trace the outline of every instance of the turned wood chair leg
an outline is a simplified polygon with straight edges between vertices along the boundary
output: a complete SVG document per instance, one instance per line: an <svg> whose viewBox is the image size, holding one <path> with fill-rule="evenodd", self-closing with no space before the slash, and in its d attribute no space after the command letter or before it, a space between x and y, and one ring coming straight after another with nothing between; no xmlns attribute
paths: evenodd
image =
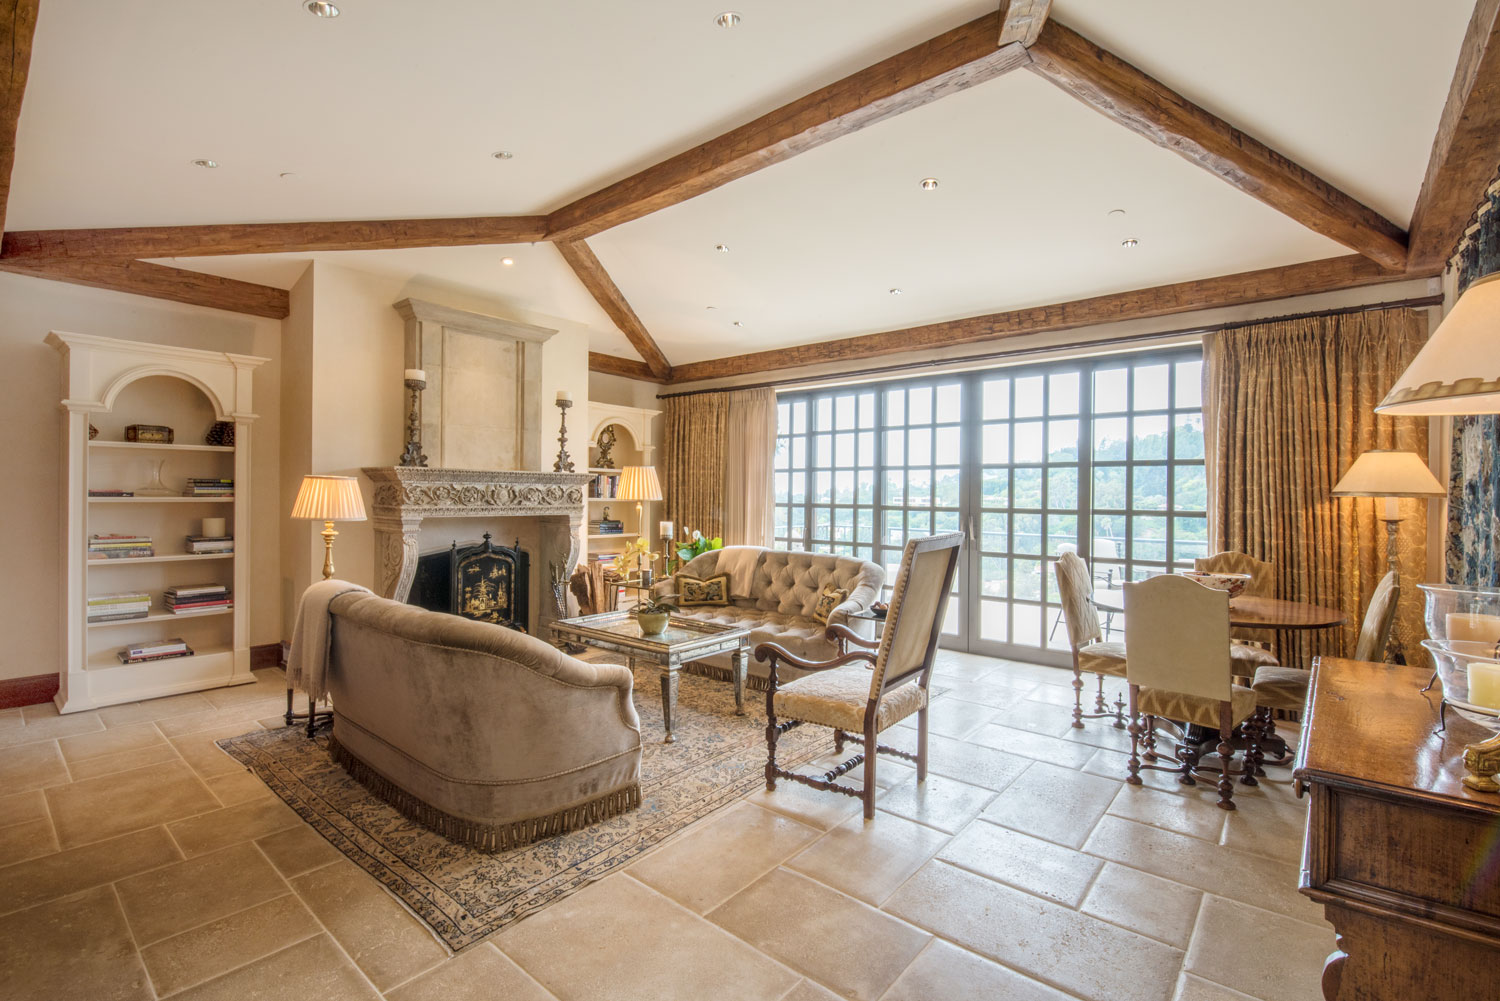
<svg viewBox="0 0 1500 1001"><path fill-rule="evenodd" d="M768 688L766 697L767 715L766 737L768 752L767 763L765 767L766 787L768 791L774 791L776 787L776 760L775 756L777 741L779 734L777 723L774 713L774 692L775 688L774 683Z"/></svg>
<svg viewBox="0 0 1500 1001"><path fill-rule="evenodd" d="M1260 722L1258 716L1253 713L1245 722L1243 728L1247 744L1242 767L1241 784L1254 787L1259 785L1256 775L1263 774L1260 765L1263 756L1260 745Z"/></svg>
<svg viewBox="0 0 1500 1001"><path fill-rule="evenodd" d="M1075 657L1074 675L1072 685L1074 689L1075 699L1072 727L1081 729L1085 726L1082 720L1082 709L1081 694L1083 687L1081 672L1077 666Z"/></svg>
<svg viewBox="0 0 1500 1001"><path fill-rule="evenodd" d="M864 741L865 754L863 792L864 820L873 820L875 815L875 801L877 789L876 780L877 736L872 723L866 730Z"/></svg>
<svg viewBox="0 0 1500 1001"><path fill-rule="evenodd" d="M842 730L835 728L834 733L835 753L840 755L843 751L845 742L845 735Z"/></svg>
<svg viewBox="0 0 1500 1001"><path fill-rule="evenodd" d="M1155 716L1148 713L1145 717L1145 750L1143 756L1146 761L1153 763L1160 759L1156 749L1157 745L1157 735L1155 729Z"/></svg>
<svg viewBox="0 0 1500 1001"><path fill-rule="evenodd" d="M1179 743L1179 754L1182 766L1180 775L1178 780L1180 784L1191 786L1197 785L1194 773L1198 767L1201 756L1200 746L1192 743L1185 739Z"/></svg>
<svg viewBox="0 0 1500 1001"><path fill-rule="evenodd" d="M1237 809L1232 800L1233 782L1230 777L1230 769L1233 750L1230 741L1233 728L1230 703L1222 703L1220 711L1219 742L1216 748L1221 760L1221 772L1218 782L1219 799L1217 805L1222 809L1231 811Z"/></svg>
<svg viewBox="0 0 1500 1001"><path fill-rule="evenodd" d="M1102 716L1108 712L1107 702L1105 698L1104 683L1104 674L1097 674L1097 687L1095 712Z"/></svg>
<svg viewBox="0 0 1500 1001"><path fill-rule="evenodd" d="M1127 729L1131 737L1131 750L1128 766L1129 773L1126 780L1129 785L1141 785L1139 747L1141 736L1141 720L1136 711L1136 686L1130 685L1129 690L1130 722Z"/></svg>
<svg viewBox="0 0 1500 1001"><path fill-rule="evenodd" d="M918 783L924 782L927 776L928 730L928 707L923 707L918 713L917 774Z"/></svg>

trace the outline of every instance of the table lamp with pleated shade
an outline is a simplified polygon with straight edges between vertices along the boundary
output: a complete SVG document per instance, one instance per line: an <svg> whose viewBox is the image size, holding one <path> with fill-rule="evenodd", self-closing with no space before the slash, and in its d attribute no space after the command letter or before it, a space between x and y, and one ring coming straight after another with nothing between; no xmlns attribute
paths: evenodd
<svg viewBox="0 0 1500 1001"><path fill-rule="evenodd" d="M1380 517L1386 524L1388 536L1387 552L1389 569L1396 570L1398 565L1397 526L1401 518L1397 499L1402 497L1433 498L1446 496L1446 491L1419 455L1411 451L1372 449L1362 453L1331 491L1335 497L1374 497L1385 498L1384 512Z"/></svg>
<svg viewBox="0 0 1500 1001"><path fill-rule="evenodd" d="M366 516L357 476L315 475L304 476L291 514L291 518L324 521L325 526L321 533L325 542L325 560L322 578L329 579L334 576L333 543L338 534L334 527L336 521L364 521Z"/></svg>
<svg viewBox="0 0 1500 1001"><path fill-rule="evenodd" d="M641 514L643 501L659 501L663 499L662 489L657 472L653 466L627 466L622 469L616 495L617 499L637 502L638 526L642 525L639 519Z"/></svg>

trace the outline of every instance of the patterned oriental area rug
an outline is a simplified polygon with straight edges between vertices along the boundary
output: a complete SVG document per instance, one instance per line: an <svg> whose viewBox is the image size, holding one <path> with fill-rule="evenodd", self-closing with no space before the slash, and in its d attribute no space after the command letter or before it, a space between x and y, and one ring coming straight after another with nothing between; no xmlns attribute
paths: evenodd
<svg viewBox="0 0 1500 1001"><path fill-rule="evenodd" d="M580 830L505 852L487 852L454 843L409 819L377 798L329 758L326 732L310 741L299 726L254 732L218 741L219 746L256 773L269 787L351 861L368 871L455 952L480 941L506 925L620 868L684 827L764 784L764 705L747 692L747 715L736 717L731 685L686 673L681 674L674 744L663 744L658 670L643 666L635 672L635 701L641 719L643 750L640 808ZM832 749L831 733L823 728L799 727L779 738L777 758L797 765Z"/></svg>

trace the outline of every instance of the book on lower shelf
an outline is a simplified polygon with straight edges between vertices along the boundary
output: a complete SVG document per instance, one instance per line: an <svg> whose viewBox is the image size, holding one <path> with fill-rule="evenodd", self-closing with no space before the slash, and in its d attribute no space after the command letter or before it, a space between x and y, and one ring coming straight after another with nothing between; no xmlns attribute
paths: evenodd
<svg viewBox="0 0 1500 1001"><path fill-rule="evenodd" d="M164 600L167 611L175 615L186 615L220 611L232 608L233 604L231 590L227 585L213 584L177 586L169 588L164 592Z"/></svg>
<svg viewBox="0 0 1500 1001"><path fill-rule="evenodd" d="M145 618L149 613L151 606L151 598L148 592L133 591L108 594L92 595L87 598L87 622L92 623L99 622L122 621Z"/></svg>
<svg viewBox="0 0 1500 1001"><path fill-rule="evenodd" d="M180 638L171 638L154 642L130 646L117 652L118 659L123 663L132 664L194 655L194 651Z"/></svg>
<svg viewBox="0 0 1500 1001"><path fill-rule="evenodd" d="M185 552L192 554L218 554L234 552L234 540L232 536L214 536L188 535L185 542Z"/></svg>
<svg viewBox="0 0 1500 1001"><path fill-rule="evenodd" d="M89 560L97 560L151 557L155 555L152 537L120 534L90 535L87 544L87 556Z"/></svg>
<svg viewBox="0 0 1500 1001"><path fill-rule="evenodd" d="M134 492L129 490L109 489L89 489L88 496L92 498L126 498L134 496Z"/></svg>

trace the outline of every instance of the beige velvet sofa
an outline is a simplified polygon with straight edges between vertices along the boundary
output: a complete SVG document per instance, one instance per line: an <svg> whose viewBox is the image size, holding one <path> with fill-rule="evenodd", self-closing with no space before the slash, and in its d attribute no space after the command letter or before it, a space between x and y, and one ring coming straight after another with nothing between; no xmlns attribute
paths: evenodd
<svg viewBox="0 0 1500 1001"><path fill-rule="evenodd" d="M640 805L641 726L632 701L632 674L623 666L584 663L522 633L357 592L340 595L330 603L329 691L335 715L330 752L350 774L407 815L454 840L489 849L504 849L577 828Z"/></svg>
<svg viewBox="0 0 1500 1001"><path fill-rule="evenodd" d="M717 575L727 555L736 551L755 550L754 564L745 598L732 595L729 605L684 607L681 616L717 623L751 627L750 649L763 642L776 642L795 655L812 660L827 660L837 654L836 644L825 638L826 625L813 618L813 612L824 586L830 583L849 592L847 599L830 613L828 624L847 624L850 613L866 609L879 598L885 575L884 569L876 563L844 556L753 547L730 547L705 553L685 563L677 573L706 580ZM692 664L684 669L726 679L732 678L730 657L723 655ZM751 658L749 668L751 686L763 690L769 666ZM671 577L652 589L657 596L673 594L680 589ZM777 671L784 682L804 673L785 665Z"/></svg>

